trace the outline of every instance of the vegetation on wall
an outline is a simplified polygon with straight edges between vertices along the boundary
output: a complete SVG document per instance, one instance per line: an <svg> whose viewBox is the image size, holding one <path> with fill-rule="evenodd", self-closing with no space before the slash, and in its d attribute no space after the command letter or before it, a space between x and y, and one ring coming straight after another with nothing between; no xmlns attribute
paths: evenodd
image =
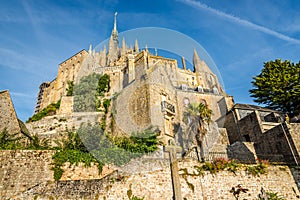
<svg viewBox="0 0 300 200"><path fill-rule="evenodd" d="M59 151L56 151L52 158L53 158L53 163L54 167L52 168L54 171L54 178L55 180L59 180L62 176L63 172L62 166L67 162L71 165L75 164L76 166L80 163L84 163L85 166L90 166L92 162L97 163L98 168L100 174L101 172L104 164L93 157L93 156L88 150L83 143L79 136L78 132L68 132L67 138L66 138L59 143Z"/></svg>
<svg viewBox="0 0 300 200"><path fill-rule="evenodd" d="M104 96L105 93L109 91L110 87L110 80L108 75L106 74L102 75L94 73L93 73L89 75L81 78L80 82L74 86L74 111L77 112L93 112L98 111L100 104L100 99L99 98Z"/></svg>
<svg viewBox="0 0 300 200"><path fill-rule="evenodd" d="M0 149L3 150L13 150L20 149L24 150L27 149L38 150L49 149L49 139L46 138L42 139L36 136L31 136L20 133L17 133L11 134L5 129L1 132L0 133Z"/></svg>
<svg viewBox="0 0 300 200"><path fill-rule="evenodd" d="M282 62L279 58L277 60L264 63L264 67L259 75L255 76L252 81L253 89L249 90L255 102L262 104L264 104L269 108L285 112L291 117L300 113L300 101L299 97L300 93L300 62L295 64L287 60Z"/></svg>
<svg viewBox="0 0 300 200"><path fill-rule="evenodd" d="M258 196L258 199L256 200L285 200L284 198L280 197L280 195L276 192L269 191L265 191L264 188L261 188L261 192ZM297 198L299 198L298 196Z"/></svg>
<svg viewBox="0 0 300 200"><path fill-rule="evenodd" d="M196 171L192 173L189 173L186 168L180 169L181 174L180 174L185 180L187 176L200 176L204 175L204 171L208 171L213 174L215 174L221 171L227 171L231 172L235 174L237 170L244 170L248 173L254 176L258 176L261 174L266 174L267 172L267 168L269 164L268 161L264 160L258 161L259 163L255 165L247 165L238 163L236 160L232 160L223 158L218 158L210 162L206 162L199 164L201 165L194 166L194 167Z"/></svg>
<svg viewBox="0 0 300 200"><path fill-rule="evenodd" d="M19 135L18 133L14 134L9 134L7 130L5 128L0 134L0 149L10 150L15 149L23 149L22 147L22 143L19 141L23 138L19 137Z"/></svg>
<svg viewBox="0 0 300 200"><path fill-rule="evenodd" d="M62 167L66 162L77 165L80 161L86 166L90 166L91 162L97 163L100 174L101 173L103 165L106 164L122 165L128 162L133 158L139 157L145 153L154 152L157 148L158 141L156 132L152 132L148 129L142 132L135 133L130 137L111 137L105 134L99 124L92 125L90 124L83 124L78 130L77 132L69 132L67 137L59 143L59 151L57 151L53 157L53 166L55 180L59 180L63 173Z"/></svg>
<svg viewBox="0 0 300 200"><path fill-rule="evenodd" d="M55 115L60 106L60 104L61 100L57 101L59 102L53 103L52 103L45 108L43 109L39 112L35 114L26 121L26 123L37 121L47 116Z"/></svg>
<svg viewBox="0 0 300 200"><path fill-rule="evenodd" d="M68 86L66 90L66 96L73 96L74 86L74 81L67 81L67 84Z"/></svg>
<svg viewBox="0 0 300 200"><path fill-rule="evenodd" d="M101 96L105 96L103 95L107 92L109 92L110 88L110 79L109 75L105 74L101 76L98 81L98 85L96 91L97 89L97 95Z"/></svg>
<svg viewBox="0 0 300 200"><path fill-rule="evenodd" d="M132 133L130 137L122 136L124 137L115 137L110 140L115 144L113 145L115 145L120 148L133 153L141 153L141 154L153 152L157 150L157 146L159 142L157 138L157 131L153 131L150 127L142 132Z"/></svg>

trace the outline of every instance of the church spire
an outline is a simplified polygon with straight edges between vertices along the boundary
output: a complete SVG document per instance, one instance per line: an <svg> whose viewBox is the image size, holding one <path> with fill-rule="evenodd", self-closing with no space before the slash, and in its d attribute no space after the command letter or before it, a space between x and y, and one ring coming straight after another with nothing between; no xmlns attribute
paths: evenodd
<svg viewBox="0 0 300 200"><path fill-rule="evenodd" d="M117 33L117 25L116 22L117 24L116 20L117 12L115 12L114 17L114 25L113 32Z"/></svg>
<svg viewBox="0 0 300 200"><path fill-rule="evenodd" d="M117 12L115 12L114 17L114 25L111 36L109 41L108 54L108 64L112 62L113 61L117 60L119 56L119 43L118 38L117 23L116 19L117 15Z"/></svg>

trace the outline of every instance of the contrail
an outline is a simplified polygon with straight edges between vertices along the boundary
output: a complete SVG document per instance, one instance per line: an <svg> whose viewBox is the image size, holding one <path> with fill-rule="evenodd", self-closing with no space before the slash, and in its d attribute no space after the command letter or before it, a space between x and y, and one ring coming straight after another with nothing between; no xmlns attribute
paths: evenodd
<svg viewBox="0 0 300 200"><path fill-rule="evenodd" d="M275 31L263 26L258 25L249 21L245 20L230 14L225 13L221 11L208 6L208 5L202 3L197 1L191 0L177 0L185 4L193 7L199 9L203 9L208 11L221 17L223 17L231 21L235 22L239 24L262 32L276 37L285 41L293 43L300 44L300 40L290 37Z"/></svg>

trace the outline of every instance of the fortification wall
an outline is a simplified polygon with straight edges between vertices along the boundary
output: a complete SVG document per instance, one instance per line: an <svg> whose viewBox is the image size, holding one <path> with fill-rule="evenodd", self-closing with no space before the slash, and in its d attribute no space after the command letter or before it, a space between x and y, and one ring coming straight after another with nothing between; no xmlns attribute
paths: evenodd
<svg viewBox="0 0 300 200"><path fill-rule="evenodd" d="M13 133L11 134L17 133L21 131L20 128L18 121L17 115L16 115L14 107L10 96L9 91L0 91L0 132L4 130L5 128L8 132L9 133Z"/></svg>
<svg viewBox="0 0 300 200"><path fill-rule="evenodd" d="M160 159L141 159L136 162L132 161L123 172L121 171L108 172L100 176L90 173L96 170L95 166L87 169L80 166L77 168L69 168L65 166L64 170L71 170L65 174L77 174L77 176L65 176L64 180L53 182L53 173L51 169L51 158L54 152L52 151L0 151L0 173L1 183L0 188L2 199L49 199L53 198L58 199L109 199L113 200L120 199L128 199L129 192L138 197L145 197L145 200L164 199L172 199L172 184L169 164L168 160ZM269 166L267 174L256 176L251 175L242 170L236 172L236 174L226 171L222 171L215 174L204 172L203 176L187 176L189 186L183 177L180 178L182 194L184 198L197 200L224 199L234 199L233 195L229 192L231 188L240 184L249 191L240 195L240 199L256 199L262 186L267 191L277 192L280 196L290 200L297 199L293 189L299 194L297 187L292 174L289 168L284 166ZM193 173L196 162L191 160L186 160L179 163L179 168L182 169L186 168L189 173ZM294 174L300 170L293 169Z"/></svg>
<svg viewBox="0 0 300 200"><path fill-rule="evenodd" d="M89 123L93 124L96 122L100 122L103 114L102 112L74 112L76 113L68 114L63 114L51 116L44 117L44 118L38 121L27 123L25 124L27 128L31 135L37 135L41 138L46 138L51 140L53 145L55 146L55 144L53 141L58 139L64 136L69 131L77 130L83 122L84 123Z"/></svg>
<svg viewBox="0 0 300 200"><path fill-rule="evenodd" d="M14 198L19 195L40 185L44 186L48 184L54 183L52 166L52 157L55 152L51 150L41 150L37 151L33 150L2 150L0 153L0 197L4 199ZM96 165L92 163L90 167L86 168L82 163L77 166L71 165L66 162L62 168L64 171L61 181L81 180L92 179L99 179L104 177L113 172L117 169L111 166L104 166L101 174L100 175ZM33 199L34 194L29 198L20 198L23 199Z"/></svg>

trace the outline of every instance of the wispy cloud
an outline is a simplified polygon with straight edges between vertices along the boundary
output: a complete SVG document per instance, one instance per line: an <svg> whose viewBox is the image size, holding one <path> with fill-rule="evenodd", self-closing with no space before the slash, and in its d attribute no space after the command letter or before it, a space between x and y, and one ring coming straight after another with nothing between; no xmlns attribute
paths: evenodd
<svg viewBox="0 0 300 200"><path fill-rule="evenodd" d="M16 70L20 71L25 71L36 75L40 77L44 77L45 75L45 69L40 68L42 62L43 63L49 63L53 62L49 59L47 61L45 60L40 60L35 57L30 55L26 55L25 53L18 52L14 50L9 49L0 47L1 62L1 66L3 67L7 67Z"/></svg>
<svg viewBox="0 0 300 200"><path fill-rule="evenodd" d="M273 36L291 43L300 44L300 40L287 36L281 33L275 31L264 26L258 25L254 23L247 20L245 20L231 14L228 14L224 12L211 7L203 3L193 0L178 0L178 1L190 6L191 6L197 9L202 9L210 12L218 16L226 19L233 22L244 26Z"/></svg>
<svg viewBox="0 0 300 200"><path fill-rule="evenodd" d="M10 94L15 97L26 98L35 99L35 95L37 94L30 94L18 92L11 91Z"/></svg>

